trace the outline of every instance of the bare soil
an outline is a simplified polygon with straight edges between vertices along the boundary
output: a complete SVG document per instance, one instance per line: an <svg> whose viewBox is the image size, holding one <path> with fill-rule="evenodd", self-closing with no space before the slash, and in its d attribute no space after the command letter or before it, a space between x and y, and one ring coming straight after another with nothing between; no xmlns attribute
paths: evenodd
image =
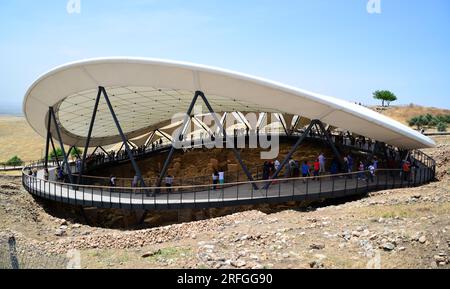
<svg viewBox="0 0 450 289"><path fill-rule="evenodd" d="M20 243L32 244L44 252L65 255L69 249L80 250L82 268L368 268L450 268L450 137L435 137L439 147L424 151L437 160L439 181L421 187L381 191L356 200L323 206L312 206L306 209L289 210L268 214L258 211L249 211L218 218L133 231L103 229L80 224L73 220L63 220L52 215L45 204L35 199L21 187L20 179L9 176L0 176L0 239L14 234Z"/></svg>

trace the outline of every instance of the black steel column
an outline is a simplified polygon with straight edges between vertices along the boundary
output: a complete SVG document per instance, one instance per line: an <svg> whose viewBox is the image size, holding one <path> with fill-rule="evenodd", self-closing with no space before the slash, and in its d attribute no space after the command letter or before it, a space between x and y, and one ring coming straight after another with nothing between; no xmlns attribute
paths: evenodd
<svg viewBox="0 0 450 289"><path fill-rule="evenodd" d="M276 179L280 173L281 171L286 165L289 161L292 156L298 148L308 135L312 128L313 128L317 121L316 120L312 120L310 124L306 130L291 149L290 151L283 161L278 169L273 176L272 179ZM265 185L264 189L268 189L271 183L271 181L269 181L267 185Z"/></svg>
<svg viewBox="0 0 450 289"><path fill-rule="evenodd" d="M73 184L73 178L69 162L68 161L67 155L65 151L64 144L62 140L61 135L58 124L57 125L56 117L54 111L52 107L50 107L50 113L52 117L54 123L61 149L63 154L64 160L64 162L67 167L68 174L70 182L71 183Z"/></svg>
<svg viewBox="0 0 450 289"><path fill-rule="evenodd" d="M159 129L155 130L160 133L162 136L162 137L166 139L170 142L174 141L170 139L165 135L167 134L163 132Z"/></svg>
<svg viewBox="0 0 450 289"><path fill-rule="evenodd" d="M128 140L127 139L128 144L132 147L135 148L137 147Z"/></svg>
<svg viewBox="0 0 450 289"><path fill-rule="evenodd" d="M207 129L207 127L205 127L203 123L199 120L195 118L196 119L198 123L205 132L207 132L210 137L213 135L211 133L210 130Z"/></svg>
<svg viewBox="0 0 450 289"><path fill-rule="evenodd" d="M82 176L85 166L88 150L90 143L92 133L98 108L99 102L101 95L101 89L99 88L95 103L93 112L89 128L87 137L86 142L83 153L83 157L81 163L80 171L79 173L78 184L81 184Z"/></svg>
<svg viewBox="0 0 450 289"><path fill-rule="evenodd" d="M125 144L126 143L122 143L122 144L118 151L119 153L121 151Z"/></svg>
<svg viewBox="0 0 450 289"><path fill-rule="evenodd" d="M301 119L301 118L299 115L294 125L291 130L290 134L293 134L295 131Z"/></svg>
<svg viewBox="0 0 450 289"><path fill-rule="evenodd" d="M289 135L289 133L286 126L287 126L287 122L286 124L283 122L284 118L284 116L280 114L278 114L278 118L283 127L284 130L287 136Z"/></svg>
<svg viewBox="0 0 450 289"><path fill-rule="evenodd" d="M108 156L110 156L110 153L109 153L101 146L98 147Z"/></svg>
<svg viewBox="0 0 450 289"><path fill-rule="evenodd" d="M92 157L95 153L96 153L99 148L99 146L97 146L91 154Z"/></svg>
<svg viewBox="0 0 450 289"><path fill-rule="evenodd" d="M48 169L48 164L49 152L50 140L52 136L51 135L50 129L51 127L51 122L50 109L48 114L47 131L46 145L45 158L45 169Z"/></svg>
<svg viewBox="0 0 450 289"><path fill-rule="evenodd" d="M182 129L179 134L178 139L181 143L183 141L186 128L187 125L190 119L190 116L193 110L198 98L200 94L199 92L196 92L194 97L186 113L186 116L183 122ZM172 143L172 146L167 158L160 173L160 176L157 183L157 187L160 187L163 180L167 172L167 171L176 149ZM165 135L158 130L156 131L159 131L163 136ZM178 140L174 140L175 143Z"/></svg>
<svg viewBox="0 0 450 289"><path fill-rule="evenodd" d="M123 132L119 122L110 101L106 91L104 87L99 87L99 91L100 89L106 101L109 109L112 115L114 121L121 137L128 155L137 176L140 180L141 182L141 186L145 187L146 185L141 173L141 172L135 160L128 144L128 141Z"/></svg>
<svg viewBox="0 0 450 289"><path fill-rule="evenodd" d="M344 164L340 154L335 145L332 139L326 130L322 122L318 120L317 119L317 124L325 137L333 152L337 158L341 166L342 168Z"/></svg>
<svg viewBox="0 0 450 289"><path fill-rule="evenodd" d="M72 149L74 151L77 158L81 159L81 157L79 153L78 148L75 146L73 146ZM70 156L70 153L69 154Z"/></svg>
<svg viewBox="0 0 450 289"><path fill-rule="evenodd" d="M70 158L71 154L71 153L74 148L74 146L71 146L68 151L67 153Z"/></svg>
<svg viewBox="0 0 450 289"><path fill-rule="evenodd" d="M195 94L201 96L210 113L211 113L215 121L221 130L222 130L224 135L224 139L227 139L227 134L225 129L222 125L210 104L209 103L203 92L199 91ZM236 158L240 164L246 175L249 180L249 181L253 182L254 180L251 174L246 166L242 160L240 154L240 153L233 145L233 152ZM254 183L252 183L254 189L259 190L258 186Z"/></svg>
<svg viewBox="0 0 450 289"><path fill-rule="evenodd" d="M153 131L150 135L145 143L145 144L146 149L149 145L151 141L155 135L156 131Z"/></svg>
<svg viewBox="0 0 450 289"><path fill-rule="evenodd" d="M52 146L53 151L55 156L56 161L58 165L59 168L61 166L59 160L56 149L51 133L50 135L50 142Z"/></svg>

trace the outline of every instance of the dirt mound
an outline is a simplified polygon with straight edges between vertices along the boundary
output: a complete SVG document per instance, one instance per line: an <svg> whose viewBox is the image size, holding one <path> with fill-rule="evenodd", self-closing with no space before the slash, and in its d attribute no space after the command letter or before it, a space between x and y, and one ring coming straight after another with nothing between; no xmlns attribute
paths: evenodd
<svg viewBox="0 0 450 289"><path fill-rule="evenodd" d="M437 143L437 147L435 148L422 150L426 153L432 157L436 161L437 165L436 171L437 177L441 180L450 177L450 136L437 136L433 138Z"/></svg>
<svg viewBox="0 0 450 289"><path fill-rule="evenodd" d="M230 149L197 149L185 152L181 151L176 151L174 159L168 173L172 175L177 179L186 179L196 177L204 177L208 178L212 174L214 169L223 169L227 174L227 182L236 181L237 176L236 172L240 172L239 177L242 181L245 177L233 153ZM312 141L306 142L297 150L293 156L294 159L300 161L314 161L322 151L330 163L334 156L330 148L319 142ZM138 164L145 178L151 179L156 178L166 158L166 154L138 161ZM256 174L257 167L259 167L259 174L263 174L261 168L265 160L261 160L261 149L245 149L241 151L241 156L249 170ZM109 168L89 173L96 176L108 177L112 174L118 177L129 178L133 178L134 171L131 164L127 163L113 168ZM281 161L286 156L293 144L291 143L282 143L280 146L280 154L278 158Z"/></svg>

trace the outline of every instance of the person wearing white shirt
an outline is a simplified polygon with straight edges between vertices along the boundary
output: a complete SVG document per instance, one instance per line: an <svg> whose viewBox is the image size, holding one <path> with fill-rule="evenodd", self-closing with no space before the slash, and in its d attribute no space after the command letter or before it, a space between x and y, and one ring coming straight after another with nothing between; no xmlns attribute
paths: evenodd
<svg viewBox="0 0 450 289"><path fill-rule="evenodd" d="M217 190L217 186L219 179L219 173L217 171L213 171L215 172L212 174L213 184L213 190Z"/></svg>
<svg viewBox="0 0 450 289"><path fill-rule="evenodd" d="M280 163L278 160L275 160L274 167L275 167L275 171L279 171L278 170L281 164Z"/></svg>
<svg viewBox="0 0 450 289"><path fill-rule="evenodd" d="M325 165L326 159L323 153L321 153L318 158L319 160L320 167L319 170L319 174L321 173L325 173Z"/></svg>
<svg viewBox="0 0 450 289"><path fill-rule="evenodd" d="M225 174L223 170L222 169L219 173L219 182L220 184L224 184L225 182Z"/></svg>

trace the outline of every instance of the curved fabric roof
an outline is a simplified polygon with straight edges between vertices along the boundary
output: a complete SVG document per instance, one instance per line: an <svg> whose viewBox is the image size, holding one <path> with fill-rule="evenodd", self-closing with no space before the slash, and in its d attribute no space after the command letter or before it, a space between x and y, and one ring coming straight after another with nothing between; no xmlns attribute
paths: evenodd
<svg viewBox="0 0 450 289"><path fill-rule="evenodd" d="M32 84L25 96L23 107L27 120L34 130L42 136L46 137L46 122L49 107L53 105L62 133L64 144L82 146L85 142L97 92L98 86L104 86L107 91L123 130L129 139L143 135L150 130L169 125L174 113L185 113L196 91L203 91L216 112L272 112L299 115L312 119L319 119L325 123L399 147L408 149L432 147L436 144L429 138L400 123L367 108L342 100L310 92L275 82L227 70L181 62L140 58L103 58L80 61L64 65L54 69L42 76ZM91 140L92 146L113 144L119 142L120 138L104 99L101 100ZM204 104L200 99L197 104ZM207 111L204 106L203 112Z"/></svg>

